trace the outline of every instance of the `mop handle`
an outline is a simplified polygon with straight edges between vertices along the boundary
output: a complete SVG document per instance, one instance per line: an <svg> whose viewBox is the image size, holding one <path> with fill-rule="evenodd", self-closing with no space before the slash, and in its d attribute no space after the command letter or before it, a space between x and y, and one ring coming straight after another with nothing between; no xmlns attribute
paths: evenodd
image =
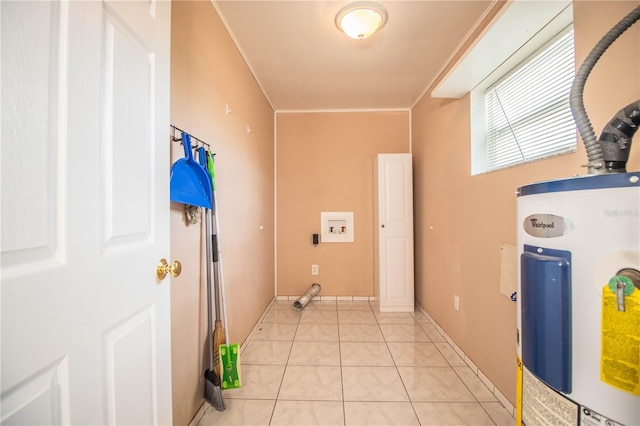
<svg viewBox="0 0 640 426"><path fill-rule="evenodd" d="M216 317L216 321L220 321L220 295L219 284L220 282L218 250L218 236L217 225L215 221L215 214L211 214L209 220L211 221L212 231L211 237L212 247L213 266L214 280L214 296ZM212 208L214 212L216 208L212 198Z"/></svg>
<svg viewBox="0 0 640 426"><path fill-rule="evenodd" d="M216 321L220 321L220 303L219 286L218 284L220 280L219 275L218 261L217 254L217 235L214 230L214 234L212 235L213 245L213 249L216 254L213 266L214 284L214 297L216 317Z"/></svg>
<svg viewBox="0 0 640 426"><path fill-rule="evenodd" d="M211 249L209 241L209 236L210 232L209 227L209 222L205 216L206 242L207 255L206 266L207 299L208 313L208 333L207 338L209 341L209 366L211 372L214 368L213 353L213 335L212 314L211 291L211 274L210 251ZM207 216L211 214L210 209L205 209Z"/></svg>
<svg viewBox="0 0 640 426"><path fill-rule="evenodd" d="M227 309L226 300L224 279L222 263L222 254L220 238L219 232L217 235L218 266L218 273L220 280L220 287L222 296L223 312L226 345L229 345L230 340L229 337L229 325L227 317ZM214 216L214 226L217 232L219 227L219 220L218 207L216 193L215 188L212 192L213 198L213 204L215 207L213 218Z"/></svg>

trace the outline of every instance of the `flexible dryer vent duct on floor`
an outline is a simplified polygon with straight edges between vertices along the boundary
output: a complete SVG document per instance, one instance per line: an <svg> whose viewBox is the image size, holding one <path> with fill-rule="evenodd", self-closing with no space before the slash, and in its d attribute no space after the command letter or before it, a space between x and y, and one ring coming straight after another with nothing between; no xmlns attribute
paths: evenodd
<svg viewBox="0 0 640 426"><path fill-rule="evenodd" d="M300 297L296 300L293 304L294 309L299 311L303 309L311 300L315 296L320 292L321 288L320 284L316 283L313 283L309 290L308 290Z"/></svg>

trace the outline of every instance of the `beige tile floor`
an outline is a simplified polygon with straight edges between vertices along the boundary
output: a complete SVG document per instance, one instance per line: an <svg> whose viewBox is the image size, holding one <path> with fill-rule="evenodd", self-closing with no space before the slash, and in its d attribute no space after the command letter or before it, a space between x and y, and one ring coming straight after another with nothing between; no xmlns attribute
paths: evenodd
<svg viewBox="0 0 640 426"><path fill-rule="evenodd" d="M293 310L291 301L275 301L241 352L242 388L222 391L227 409L222 413L209 407L197 426L220 425L386 425L514 425L513 417L422 313L379 313L374 304L366 301L314 301L300 311Z"/></svg>

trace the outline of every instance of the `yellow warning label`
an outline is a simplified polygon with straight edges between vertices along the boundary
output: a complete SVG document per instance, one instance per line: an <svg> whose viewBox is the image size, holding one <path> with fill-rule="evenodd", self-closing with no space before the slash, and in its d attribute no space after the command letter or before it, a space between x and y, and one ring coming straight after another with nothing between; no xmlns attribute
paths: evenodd
<svg viewBox="0 0 640 426"><path fill-rule="evenodd" d="M516 383L516 425L520 426L522 423L522 388L523 366L522 361L518 355L516 355L517 362Z"/></svg>
<svg viewBox="0 0 640 426"><path fill-rule="evenodd" d="M640 396L640 293L637 289L624 297L624 310L620 310L616 294L606 284L603 289L602 322L602 346L600 376L602 381L616 388Z"/></svg>

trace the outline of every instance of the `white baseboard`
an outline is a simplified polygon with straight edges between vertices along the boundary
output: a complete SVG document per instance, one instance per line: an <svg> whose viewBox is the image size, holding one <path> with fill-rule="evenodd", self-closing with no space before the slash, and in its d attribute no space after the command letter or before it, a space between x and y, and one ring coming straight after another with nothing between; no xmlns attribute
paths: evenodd
<svg viewBox="0 0 640 426"><path fill-rule="evenodd" d="M445 339L452 347L455 351L465 362L469 367L489 389L498 400L513 417L515 417L515 407L510 402L497 388L490 380L472 361L456 343L448 335L440 326L425 310L420 304L416 303L419 312L422 313L431 324Z"/></svg>
<svg viewBox="0 0 640 426"><path fill-rule="evenodd" d="M377 299L372 296L324 296L320 295L313 298L318 299L324 301L370 301L374 301ZM290 301L288 300L294 301L298 299L301 295L296 295L294 296L276 296L275 300L280 301Z"/></svg>

